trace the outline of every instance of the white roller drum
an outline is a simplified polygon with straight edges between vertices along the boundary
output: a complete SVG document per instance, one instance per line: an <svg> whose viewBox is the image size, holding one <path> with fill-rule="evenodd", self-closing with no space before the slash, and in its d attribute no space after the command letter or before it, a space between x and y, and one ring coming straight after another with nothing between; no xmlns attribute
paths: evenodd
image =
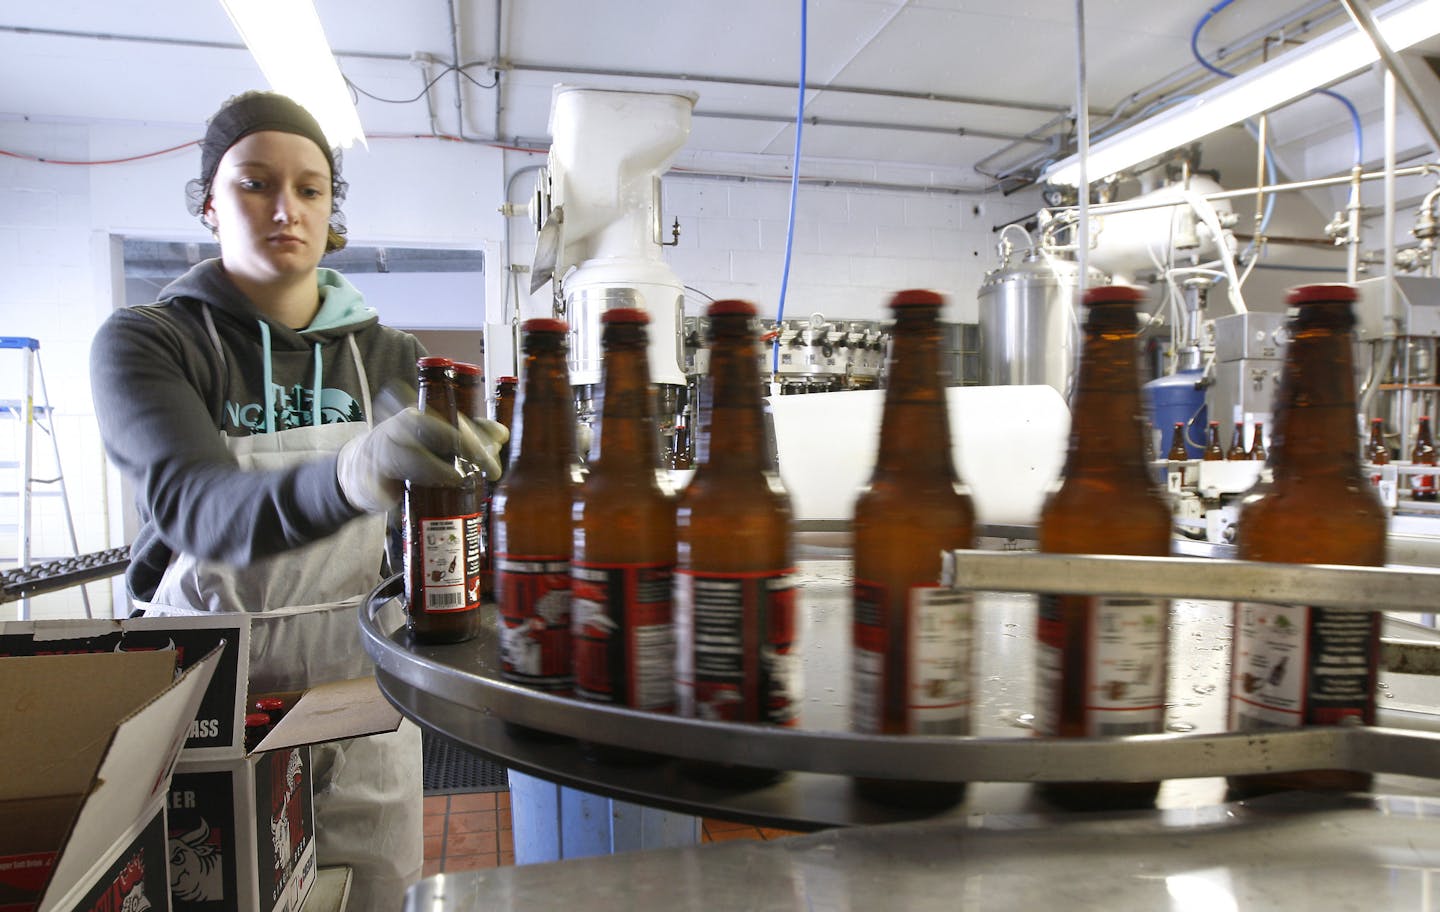
<svg viewBox="0 0 1440 912"><path fill-rule="evenodd" d="M947 390L954 462L962 480L969 486L980 523L1007 525L1037 524L1045 496L1062 469L1068 441L1070 414L1061 396L1049 385L1026 386L951 387ZM791 495L796 520L851 520L857 492L868 482L877 453L884 391L848 391L773 397L769 400L774 418L781 475Z"/></svg>

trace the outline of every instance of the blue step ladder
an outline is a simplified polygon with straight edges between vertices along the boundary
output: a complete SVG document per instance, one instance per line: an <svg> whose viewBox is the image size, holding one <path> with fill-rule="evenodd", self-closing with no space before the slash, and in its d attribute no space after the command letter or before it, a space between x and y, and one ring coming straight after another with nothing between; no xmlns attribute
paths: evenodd
<svg viewBox="0 0 1440 912"><path fill-rule="evenodd" d="M0 523L0 527L13 526L16 536L16 553L14 559L19 570L31 567L32 500L40 494L58 495L61 501L73 557L80 555L55 432L53 410L50 404L39 356L39 342L36 338L0 336L0 352L16 352L22 361L20 367L22 398L0 400L0 419L14 422L15 444L11 451L0 455L0 473L8 480L13 477L13 486L7 484L0 496L16 498L15 524ZM34 442L37 429L50 439L55 477L35 478ZM19 599L19 620L30 620L30 601L28 596ZM83 585L80 589L86 618L94 617ZM40 405L35 403L35 380L39 379ZM47 487L37 492L36 485Z"/></svg>

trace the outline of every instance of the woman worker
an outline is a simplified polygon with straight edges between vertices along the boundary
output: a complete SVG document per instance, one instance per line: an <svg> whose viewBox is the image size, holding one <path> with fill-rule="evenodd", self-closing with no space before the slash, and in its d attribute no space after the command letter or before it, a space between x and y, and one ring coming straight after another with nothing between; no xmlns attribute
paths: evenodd
<svg viewBox="0 0 1440 912"><path fill-rule="evenodd" d="M387 510L396 505L406 478L433 485L457 477L448 455L458 451L495 479L500 470L495 454L509 434L491 421L456 429L411 407L377 422L373 402L384 384L413 380L422 347L413 336L381 325L358 291L335 271L317 267L323 255L344 245L340 207L345 189L336 158L313 117L284 95L253 92L230 99L210 120L202 147L201 176L188 185L192 210L219 240L221 256L199 264L165 288L155 304L118 310L100 327L91 352L93 393L106 453L138 489L140 522L126 579L132 599L149 613L173 615L241 611L251 613L251 692L291 690L372 673L356 628L354 608L381 578ZM419 730L407 721L393 734L326 745L313 751L318 863L348 863L354 871L352 908L394 911L422 868L422 807Z"/></svg>

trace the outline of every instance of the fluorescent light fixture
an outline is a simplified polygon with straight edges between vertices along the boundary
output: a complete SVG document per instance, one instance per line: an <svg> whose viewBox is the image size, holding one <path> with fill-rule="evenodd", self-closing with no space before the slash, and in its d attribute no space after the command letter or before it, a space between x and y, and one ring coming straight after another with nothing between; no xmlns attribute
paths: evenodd
<svg viewBox="0 0 1440 912"><path fill-rule="evenodd" d="M1248 118L1280 106L1304 94L1374 63L1380 56L1368 37L1352 24L1347 24L1276 58L1090 146L1086 173L1093 179L1108 176ZM1400 50L1440 33L1440 0L1397 0L1373 12L1381 34L1392 49ZM1078 185L1079 179L1079 158L1077 154L1050 166L1043 179L1056 184Z"/></svg>
<svg viewBox="0 0 1440 912"><path fill-rule="evenodd" d="M364 132L350 95L326 39L312 0L220 0L273 90L288 96L307 109L315 117L331 145L347 149L357 140L365 144Z"/></svg>

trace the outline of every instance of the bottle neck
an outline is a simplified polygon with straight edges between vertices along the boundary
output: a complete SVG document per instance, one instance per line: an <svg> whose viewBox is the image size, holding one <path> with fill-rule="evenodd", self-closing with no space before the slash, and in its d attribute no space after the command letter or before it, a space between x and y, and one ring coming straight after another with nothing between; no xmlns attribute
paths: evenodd
<svg viewBox="0 0 1440 912"><path fill-rule="evenodd" d="M549 469L568 473L574 457L575 420L573 399L569 383L563 340L560 336L547 337L526 339L523 387L517 405L511 455L515 468Z"/></svg>
<svg viewBox="0 0 1440 912"><path fill-rule="evenodd" d="M458 374L454 384L455 403L457 415L463 415L472 419L483 418L483 401L477 381L471 377L466 377L462 380Z"/></svg>
<svg viewBox="0 0 1440 912"><path fill-rule="evenodd" d="M1353 319L1348 302L1327 302L1302 305L1289 324L1291 340L1287 346L1276 407L1275 430L1272 441L1271 461L1277 484L1288 478L1312 480L1317 474L1359 478L1355 420L1356 411L1352 329Z"/></svg>
<svg viewBox="0 0 1440 912"><path fill-rule="evenodd" d="M748 316L717 316L712 319L709 377L701 384L699 400L700 435L697 441L697 461L705 466L728 471L747 470L760 471L773 468L764 436L764 407L755 336L748 327Z"/></svg>
<svg viewBox="0 0 1440 912"><path fill-rule="evenodd" d="M898 309L892 335L889 375L882 416L880 441L875 470L876 475L910 475L947 478L955 481L944 377L941 372L938 308L912 306Z"/></svg>
<svg viewBox="0 0 1440 912"><path fill-rule="evenodd" d="M1085 326L1072 412L1070 438L1064 476L1089 475L1127 478L1147 487L1152 483L1144 460L1143 413L1139 389L1136 316L1133 302L1104 302L1090 307Z"/></svg>
<svg viewBox="0 0 1440 912"><path fill-rule="evenodd" d="M592 472L633 469L651 472L658 466L658 440L651 401L653 394L649 380L647 347L643 327L636 324L613 324L605 328L599 412L600 426L593 445Z"/></svg>

